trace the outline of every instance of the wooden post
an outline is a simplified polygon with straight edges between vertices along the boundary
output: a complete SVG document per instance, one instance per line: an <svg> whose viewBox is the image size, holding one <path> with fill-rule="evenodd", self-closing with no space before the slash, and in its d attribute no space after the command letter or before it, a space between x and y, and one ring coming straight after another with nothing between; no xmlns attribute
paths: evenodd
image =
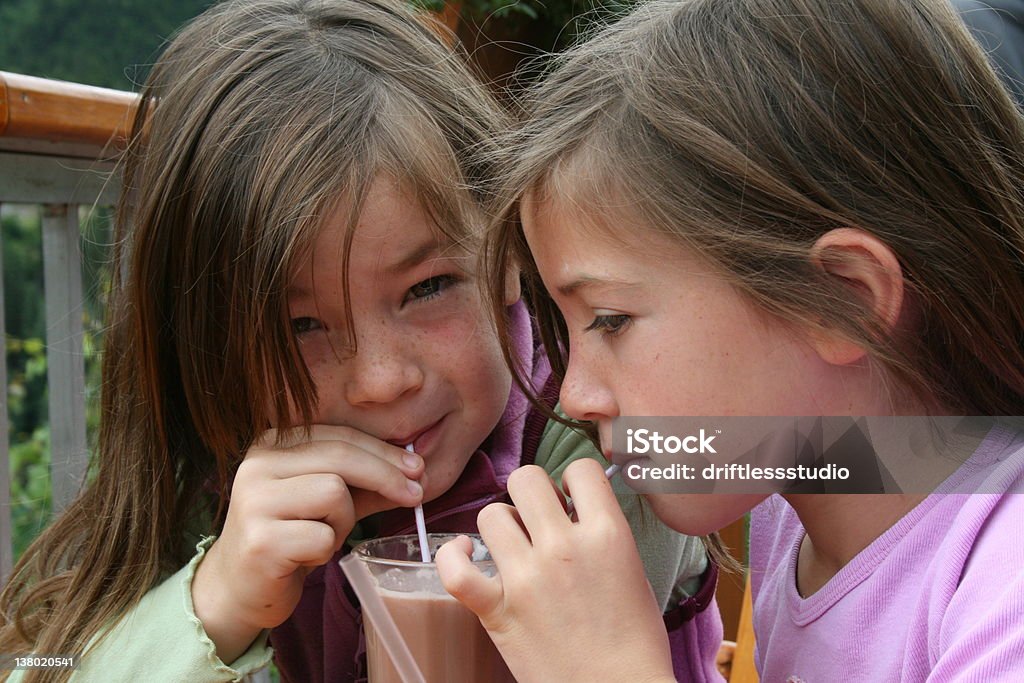
<svg viewBox="0 0 1024 683"><path fill-rule="evenodd" d="M77 494L85 478L88 462L86 438L83 339L82 318L83 308L78 215L78 205L72 204L46 205L42 222L43 238L47 355L47 376L49 392L49 414L51 445L52 507L55 514L63 510Z"/></svg>
<svg viewBox="0 0 1024 683"><path fill-rule="evenodd" d="M744 593L744 575L726 572L722 572L719 577L719 581L716 596L723 623L724 639L732 641L736 641ZM730 551L733 556L742 566L746 567L747 563L746 551L747 545L746 519L742 518L718 531L723 543Z"/></svg>
<svg viewBox="0 0 1024 683"><path fill-rule="evenodd" d="M6 360L6 338L3 281L3 262L2 249L0 249L0 393L0 446L0 584L4 584L10 575L13 562L11 504L11 493L9 446L8 388ZM0 246L4 242L0 236Z"/></svg>

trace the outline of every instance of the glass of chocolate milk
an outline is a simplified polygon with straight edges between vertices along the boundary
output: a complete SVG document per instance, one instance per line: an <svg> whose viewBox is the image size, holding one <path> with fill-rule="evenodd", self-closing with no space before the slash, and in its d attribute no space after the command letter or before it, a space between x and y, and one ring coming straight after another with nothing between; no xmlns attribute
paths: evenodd
<svg viewBox="0 0 1024 683"><path fill-rule="evenodd" d="M377 538L360 544L351 553L365 565L375 580L378 592L407 644L427 683L511 683L515 681L494 645L474 614L464 607L445 591L440 581L435 564L422 562L417 535ZM403 683L371 623L367 622L366 645L370 683ZM488 575L496 575L496 568L479 537L467 534L474 542L473 563ZM459 534L428 534L432 558L441 545L455 538Z"/></svg>

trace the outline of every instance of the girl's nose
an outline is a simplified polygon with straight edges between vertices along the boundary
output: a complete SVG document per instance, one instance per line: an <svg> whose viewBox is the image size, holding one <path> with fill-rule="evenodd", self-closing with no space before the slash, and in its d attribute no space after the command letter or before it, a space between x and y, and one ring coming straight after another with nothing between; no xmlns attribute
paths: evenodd
<svg viewBox="0 0 1024 683"><path fill-rule="evenodd" d="M358 350L354 357L346 361L351 366L345 382L346 401L352 406L361 406L390 403L421 388L424 380L424 373L416 359L405 352L401 344L392 344L380 338L360 340Z"/></svg>
<svg viewBox="0 0 1024 683"><path fill-rule="evenodd" d="M618 408L613 392L599 377L583 359L571 356L561 388L560 395L561 407L570 418L595 422L605 418L612 418L618 416Z"/></svg>

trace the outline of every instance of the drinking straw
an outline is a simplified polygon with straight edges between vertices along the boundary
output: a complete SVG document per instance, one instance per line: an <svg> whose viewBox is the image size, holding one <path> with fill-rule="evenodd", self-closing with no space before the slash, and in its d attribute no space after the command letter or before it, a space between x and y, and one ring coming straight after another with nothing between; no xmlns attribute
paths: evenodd
<svg viewBox="0 0 1024 683"><path fill-rule="evenodd" d="M340 565L361 604L364 613L373 625L403 683L426 683L421 671L415 661L405 641L393 620L383 600L377 592L376 583L366 566L353 553L349 553L340 561Z"/></svg>
<svg viewBox="0 0 1024 683"><path fill-rule="evenodd" d="M617 464L611 464L605 471L605 477L610 480L621 470L621 466ZM567 502L566 509L567 515L571 516L574 511L574 504L571 499Z"/></svg>
<svg viewBox="0 0 1024 683"><path fill-rule="evenodd" d="M425 563L430 563L432 560L428 541L422 504L416 506L414 510L417 532L420 548L421 559ZM413 444L411 443L405 446L406 451L413 453Z"/></svg>

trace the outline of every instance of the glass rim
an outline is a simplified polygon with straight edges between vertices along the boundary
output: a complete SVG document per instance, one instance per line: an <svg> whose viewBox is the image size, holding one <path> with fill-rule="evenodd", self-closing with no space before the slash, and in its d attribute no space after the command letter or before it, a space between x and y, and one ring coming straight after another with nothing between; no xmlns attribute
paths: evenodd
<svg viewBox="0 0 1024 683"><path fill-rule="evenodd" d="M428 563L421 560L387 558L374 556L369 553L369 549L376 545L380 545L386 542L397 543L411 543L418 546L419 540L417 534L405 534L401 535L381 537L365 540L352 548L351 553L360 560L369 564L396 567L415 568L436 567L436 562L432 560ZM482 537L477 533L453 532L431 532L427 534L428 540L443 539L438 545L461 536L466 536L482 543ZM491 567L496 565L493 558L483 560L473 561L472 564L477 567ZM432 553L432 558L436 553L436 547Z"/></svg>

